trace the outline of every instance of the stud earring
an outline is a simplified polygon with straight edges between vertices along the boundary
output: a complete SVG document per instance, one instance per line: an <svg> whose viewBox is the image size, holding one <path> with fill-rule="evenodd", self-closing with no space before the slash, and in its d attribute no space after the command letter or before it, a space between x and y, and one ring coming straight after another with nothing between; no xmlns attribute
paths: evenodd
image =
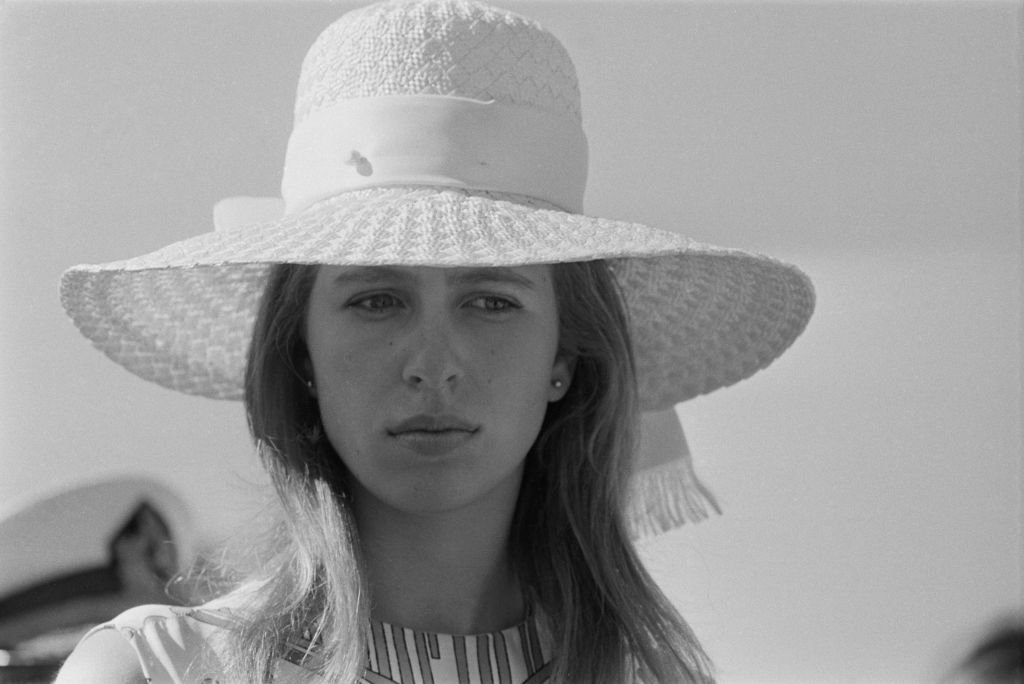
<svg viewBox="0 0 1024 684"><path fill-rule="evenodd" d="M563 381L559 379L552 380L552 384L555 389L561 389L563 386Z"/></svg>

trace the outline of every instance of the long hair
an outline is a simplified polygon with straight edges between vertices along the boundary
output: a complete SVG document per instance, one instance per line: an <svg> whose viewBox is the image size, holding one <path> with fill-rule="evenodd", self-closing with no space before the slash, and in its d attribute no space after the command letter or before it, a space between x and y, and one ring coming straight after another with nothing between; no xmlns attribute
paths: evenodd
<svg viewBox="0 0 1024 684"><path fill-rule="evenodd" d="M553 274L559 314L559 353L574 361L573 379L565 398L549 407L538 439L529 452L512 531L512 555L524 584L548 619L555 643L554 682L711 682L711 666L696 637L644 568L628 535L624 513L639 418L634 362L627 317L616 281L604 260L555 265Z"/></svg>
<svg viewBox="0 0 1024 684"><path fill-rule="evenodd" d="M305 383L309 376L303 331L317 266L281 265L271 268L256 320L246 366L244 397L249 428L263 466L268 472L278 503L260 538L245 541L250 545L244 551L247 568L237 580L235 589L215 603L229 606L240 619L223 649L226 674L232 682L267 682L272 678L277 659L285 658L332 682L354 682L362 673L366 652L369 611L360 560L356 526L347 499L347 470L324 435L317 405Z"/></svg>
<svg viewBox="0 0 1024 684"><path fill-rule="evenodd" d="M554 264L553 279L559 318L559 352L572 361L573 377L567 394L548 408L538 439L529 451L510 537L510 554L527 600L552 638L555 664L552 682L678 682L711 680L710 665L692 632L644 569L626 532L623 514L638 417L634 369L626 316L614 278L603 261ZM271 269L254 330L245 379L245 401L250 430L281 504L278 518L253 556L255 568L240 578L234 590L217 602L231 605L242 620L226 647L225 667L233 681L267 682L279 657L302 660L302 644L318 642L318 650L302 664L331 682L353 682L361 673L366 653L369 612L359 550L358 532L348 502L348 471L324 435L316 402L307 390L308 363L303 331L317 266L282 264Z"/></svg>

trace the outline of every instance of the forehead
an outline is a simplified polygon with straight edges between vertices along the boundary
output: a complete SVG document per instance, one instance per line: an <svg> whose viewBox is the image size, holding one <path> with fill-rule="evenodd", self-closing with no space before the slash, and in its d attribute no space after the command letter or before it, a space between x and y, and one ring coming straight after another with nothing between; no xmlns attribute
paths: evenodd
<svg viewBox="0 0 1024 684"><path fill-rule="evenodd" d="M415 286L430 283L442 283L449 286L484 284L501 284L528 290L545 290L550 287L552 266L548 264L494 267L455 267L449 268L418 266L321 266L317 280L324 285L342 287L349 285L394 283Z"/></svg>

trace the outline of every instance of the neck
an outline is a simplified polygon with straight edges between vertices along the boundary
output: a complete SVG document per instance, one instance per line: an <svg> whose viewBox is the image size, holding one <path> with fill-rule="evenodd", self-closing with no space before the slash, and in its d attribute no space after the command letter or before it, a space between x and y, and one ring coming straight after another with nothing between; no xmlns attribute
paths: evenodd
<svg viewBox="0 0 1024 684"><path fill-rule="evenodd" d="M422 631L457 634L468 634L498 631L520 622L526 613L522 596L511 562L508 545L511 523L518 492L518 481L513 491L497 492L453 511L423 513L398 510L361 491L355 498L355 510L372 603L371 613L374 619Z"/></svg>

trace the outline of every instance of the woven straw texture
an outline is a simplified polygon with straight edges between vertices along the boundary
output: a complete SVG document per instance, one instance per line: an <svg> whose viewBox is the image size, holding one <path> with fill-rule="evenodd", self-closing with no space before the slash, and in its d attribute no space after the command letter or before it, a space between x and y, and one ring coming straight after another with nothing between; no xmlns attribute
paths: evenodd
<svg viewBox="0 0 1024 684"><path fill-rule="evenodd" d="M111 358L146 379L183 392L224 399L240 399L245 357L259 295L270 263L387 264L449 266L506 265L611 258L632 322L642 404L645 410L661 409L743 379L769 364L801 333L814 305L809 280L797 269L764 257L701 245L678 235L633 224L539 208L537 202L450 189L385 188L346 193L279 222L205 234L142 257L103 265L75 267L65 274L62 284L63 304L83 333Z"/></svg>
<svg viewBox="0 0 1024 684"><path fill-rule="evenodd" d="M580 97L575 69L569 56L559 41L535 22L519 15L478 3L454 0L442 2L393 2L371 5L348 13L325 29L309 50L302 66L295 106L295 125L301 124L310 113L343 99L387 95L410 94L451 95L473 99L531 106L580 121Z"/></svg>

